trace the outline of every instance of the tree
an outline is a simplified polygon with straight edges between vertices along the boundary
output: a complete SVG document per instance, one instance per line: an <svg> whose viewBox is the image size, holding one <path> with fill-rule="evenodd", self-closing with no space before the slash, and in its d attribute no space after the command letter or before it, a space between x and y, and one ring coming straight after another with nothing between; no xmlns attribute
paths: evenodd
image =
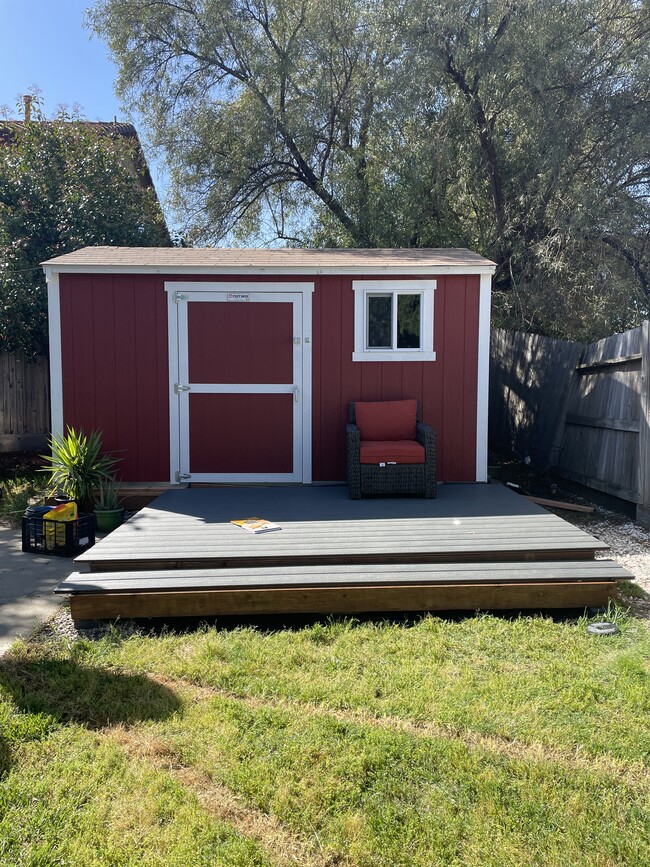
<svg viewBox="0 0 650 867"><path fill-rule="evenodd" d="M49 258L91 244L150 246L171 244L153 187L141 181L142 167L134 138L110 132L110 125L89 124L62 115L53 121L45 121L37 105L29 122L0 122L0 345L3 351L19 352L29 356L47 353L47 301L44 275L40 263Z"/></svg>
<svg viewBox="0 0 650 867"><path fill-rule="evenodd" d="M650 7L637 0L197 0L98 0L90 16L91 26L107 40L120 69L120 93L138 107L170 164L177 205L186 218L190 238L213 243L226 237L279 239L289 243L343 246L470 246L497 261L494 308L498 324L542 330L559 336L592 337L631 324L648 313L650 298L650 153L647 143L650 113Z"/></svg>

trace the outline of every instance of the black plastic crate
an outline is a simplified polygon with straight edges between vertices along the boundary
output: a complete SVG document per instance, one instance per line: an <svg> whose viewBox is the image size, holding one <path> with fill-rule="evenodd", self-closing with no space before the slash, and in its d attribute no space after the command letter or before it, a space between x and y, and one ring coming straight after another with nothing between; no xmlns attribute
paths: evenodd
<svg viewBox="0 0 650 867"><path fill-rule="evenodd" d="M31 552L62 556L73 556L95 544L95 531L96 527L95 516L82 514L76 520L68 521L46 521L41 517L30 515L22 518L22 552Z"/></svg>

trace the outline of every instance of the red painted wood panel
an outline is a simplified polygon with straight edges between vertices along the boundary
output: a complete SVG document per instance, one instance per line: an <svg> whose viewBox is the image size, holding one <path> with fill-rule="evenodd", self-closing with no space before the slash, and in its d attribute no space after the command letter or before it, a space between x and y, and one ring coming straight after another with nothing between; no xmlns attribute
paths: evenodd
<svg viewBox="0 0 650 867"><path fill-rule="evenodd" d="M314 481L340 480L345 478L345 460L343 431L349 402L355 400L379 400L415 398L421 401L424 420L436 426L438 437L438 471L440 479L446 481L475 481L476 441L477 358L479 276L431 276L437 279L434 302L434 348L438 356L435 362L352 362L354 309L353 277L325 277L318 278L314 310L314 332L320 336L315 344L313 424L314 428ZM396 275L387 275L385 280L413 279Z"/></svg>
<svg viewBox="0 0 650 867"><path fill-rule="evenodd" d="M165 481L169 479L169 422L167 324L167 301L161 280L155 276L96 274L92 275L60 275L64 425L102 430L104 446L121 458L119 470L124 481Z"/></svg>
<svg viewBox="0 0 650 867"><path fill-rule="evenodd" d="M202 302L188 302L188 341L189 381L195 383L293 383L293 304L284 302Z"/></svg>
<svg viewBox="0 0 650 867"><path fill-rule="evenodd" d="M181 279L202 282L315 282L312 340L313 354L313 477L316 482L345 479L344 429L350 400L413 397L421 400L424 418L438 430L438 474L443 481L472 481L475 477L479 277L436 276L434 336L435 362L352 362L354 335L354 299L351 276L262 276L60 275L63 357L64 423L103 429L106 448L120 452L125 481L165 481L169 479L169 384L167 340L167 299L163 283ZM413 279L389 274L385 279Z"/></svg>
<svg viewBox="0 0 650 867"><path fill-rule="evenodd" d="M293 467L293 396L289 394L190 394L190 473L292 473Z"/></svg>

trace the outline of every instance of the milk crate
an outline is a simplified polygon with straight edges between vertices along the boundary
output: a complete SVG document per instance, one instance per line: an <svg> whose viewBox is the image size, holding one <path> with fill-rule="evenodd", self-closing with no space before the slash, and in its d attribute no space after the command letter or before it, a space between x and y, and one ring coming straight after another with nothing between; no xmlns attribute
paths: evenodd
<svg viewBox="0 0 650 867"><path fill-rule="evenodd" d="M95 516L82 514L76 520L62 521L44 521L42 516L28 514L22 518L22 552L29 552L68 557L73 556L89 548L95 544L95 531L96 527Z"/></svg>

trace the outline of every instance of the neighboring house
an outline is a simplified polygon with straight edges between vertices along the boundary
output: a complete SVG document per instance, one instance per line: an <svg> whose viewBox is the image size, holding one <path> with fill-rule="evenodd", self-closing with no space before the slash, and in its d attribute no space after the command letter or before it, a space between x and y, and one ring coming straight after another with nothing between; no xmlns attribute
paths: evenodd
<svg viewBox="0 0 650 867"><path fill-rule="evenodd" d="M116 118L113 122L74 120L70 122L98 135L104 137L118 137L129 142L132 157L132 173L135 185L142 191L151 191L157 197L154 183L136 130L133 124L118 122ZM0 120L0 146L9 145L15 140L15 136L23 129L26 123L46 123L61 124L62 121L48 121L39 119L26 121L6 120ZM166 227L168 241L171 243Z"/></svg>
<svg viewBox="0 0 650 867"><path fill-rule="evenodd" d="M423 419L437 429L439 481L486 481L490 296L494 263L468 250L382 249L201 249L89 247L43 262L48 282L53 423L56 432L68 425L102 429L106 448L119 453L125 482L205 482L333 482L345 479L344 432L350 401L415 398L421 402Z"/></svg>

